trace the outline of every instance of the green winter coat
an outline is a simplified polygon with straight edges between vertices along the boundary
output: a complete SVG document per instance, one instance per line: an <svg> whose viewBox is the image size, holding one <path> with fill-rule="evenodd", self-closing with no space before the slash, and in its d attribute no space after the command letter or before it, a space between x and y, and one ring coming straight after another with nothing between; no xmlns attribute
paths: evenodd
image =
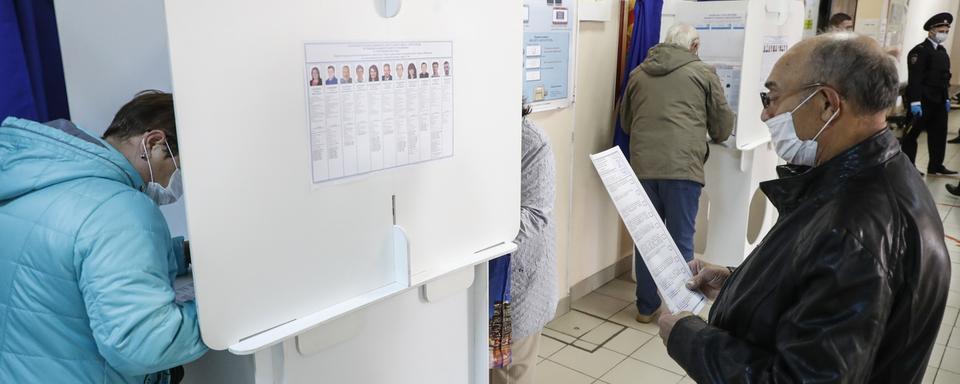
<svg viewBox="0 0 960 384"><path fill-rule="evenodd" d="M728 104L721 84L713 67L701 61L697 55L678 45L660 44L651 48L645 61L630 74L626 91L620 105L620 117L622 127L630 137L630 163L640 180L687 180L704 184L704 165L708 156L708 136L715 142L725 142L732 133L735 117Z"/></svg>

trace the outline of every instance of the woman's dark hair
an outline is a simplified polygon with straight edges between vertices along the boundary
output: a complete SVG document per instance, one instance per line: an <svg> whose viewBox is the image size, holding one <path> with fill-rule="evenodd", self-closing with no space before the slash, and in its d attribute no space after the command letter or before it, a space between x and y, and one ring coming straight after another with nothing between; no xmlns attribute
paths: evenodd
<svg viewBox="0 0 960 384"><path fill-rule="evenodd" d="M179 154L173 100L172 94L156 90L146 90L140 92L117 112L112 122L102 137L123 140L155 130L159 130L165 133L167 142L174 157Z"/></svg>
<svg viewBox="0 0 960 384"><path fill-rule="evenodd" d="M417 71L416 66L414 63L409 63L407 69L408 73L408 78L416 78ZM411 74L411 70L413 76L409 76Z"/></svg>
<svg viewBox="0 0 960 384"><path fill-rule="evenodd" d="M369 72L368 79L368 81L379 81L379 70L377 66L378 65L370 65L368 68Z"/></svg>

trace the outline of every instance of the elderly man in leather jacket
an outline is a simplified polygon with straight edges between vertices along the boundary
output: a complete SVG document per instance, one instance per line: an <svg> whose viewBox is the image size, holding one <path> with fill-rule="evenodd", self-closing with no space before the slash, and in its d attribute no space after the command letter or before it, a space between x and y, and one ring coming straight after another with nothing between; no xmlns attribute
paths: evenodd
<svg viewBox="0 0 960 384"><path fill-rule="evenodd" d="M688 313L663 315L658 323L669 354L699 383L921 383L943 314L950 280L950 263L944 242L943 228L932 197L892 133L885 129L884 111L896 101L898 81L895 64L872 39L847 33L822 35L796 44L777 62L768 80L762 117L772 132L777 152L793 164L777 168L781 178L761 184L763 191L779 211L779 221L738 269L720 267L696 260L690 263L695 276L687 285L715 299L708 323Z"/></svg>

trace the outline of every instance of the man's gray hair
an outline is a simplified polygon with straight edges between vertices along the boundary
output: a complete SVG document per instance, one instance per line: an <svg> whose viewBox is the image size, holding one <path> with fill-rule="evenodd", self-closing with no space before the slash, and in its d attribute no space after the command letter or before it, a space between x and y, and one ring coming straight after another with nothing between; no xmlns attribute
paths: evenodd
<svg viewBox="0 0 960 384"><path fill-rule="evenodd" d="M690 48L692 44L699 41L699 35L696 29L690 25L681 23L669 27L664 43L678 45L686 48Z"/></svg>
<svg viewBox="0 0 960 384"><path fill-rule="evenodd" d="M872 114L882 112L894 105L899 92L899 81L897 68L893 58L857 34L851 33L832 33L827 35L827 40L813 49L806 72L805 84L820 83L833 87L849 102L855 111L864 114Z"/></svg>

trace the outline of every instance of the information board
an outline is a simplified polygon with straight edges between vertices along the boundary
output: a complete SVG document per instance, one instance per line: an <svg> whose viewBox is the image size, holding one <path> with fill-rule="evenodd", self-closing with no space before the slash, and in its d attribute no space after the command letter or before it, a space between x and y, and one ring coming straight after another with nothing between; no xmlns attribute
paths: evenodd
<svg viewBox="0 0 960 384"><path fill-rule="evenodd" d="M693 25L697 30L700 36L700 45L699 56L704 62L715 66L729 104L733 111L738 111L743 57L743 45L745 37L746 17L746 12L737 10L720 12L702 7L691 7L685 12L677 14L678 21Z"/></svg>
<svg viewBox="0 0 960 384"><path fill-rule="evenodd" d="M569 106L573 99L574 70L577 20L577 2L573 0L523 0L524 41L523 82L523 96L535 111L563 108Z"/></svg>

